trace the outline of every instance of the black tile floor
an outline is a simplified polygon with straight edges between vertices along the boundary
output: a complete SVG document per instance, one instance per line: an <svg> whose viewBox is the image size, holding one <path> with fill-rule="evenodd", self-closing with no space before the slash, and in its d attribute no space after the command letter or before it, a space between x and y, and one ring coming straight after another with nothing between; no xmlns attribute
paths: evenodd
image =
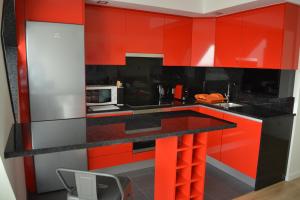
<svg viewBox="0 0 300 200"><path fill-rule="evenodd" d="M252 191L251 187L243 183L231 176L226 174L223 172L208 164L207 165L205 185L205 200L229 200L242 195L248 193ZM133 194L134 200L154 200L154 168L149 168L125 173L132 181L133 187ZM66 191L58 191L39 195L34 194L30 196L29 200L66 200Z"/></svg>

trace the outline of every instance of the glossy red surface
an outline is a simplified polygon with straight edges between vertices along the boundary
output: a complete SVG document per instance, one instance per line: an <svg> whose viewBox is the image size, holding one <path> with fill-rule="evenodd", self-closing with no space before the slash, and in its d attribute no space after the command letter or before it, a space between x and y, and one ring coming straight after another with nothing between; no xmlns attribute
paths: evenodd
<svg viewBox="0 0 300 200"><path fill-rule="evenodd" d="M183 96L183 85L179 84L178 83L175 87L174 94L175 95L173 95L175 99L181 100Z"/></svg>
<svg viewBox="0 0 300 200"><path fill-rule="evenodd" d="M34 165L34 160L32 156L27 156L29 157L24 157L24 164L25 178L27 190L30 192L36 192L36 183ZM23 138L23 145L24 145L26 149L32 149L32 138L30 133L29 135L29 129L26 128L28 127L22 127L22 131L24 131L26 132L25 136L28 136Z"/></svg>
<svg viewBox="0 0 300 200"><path fill-rule="evenodd" d="M85 48L86 64L111 65L125 65L125 53L126 39L125 35L126 29L126 10L108 7L105 7L88 5L86 6L85 37Z"/></svg>
<svg viewBox="0 0 300 200"><path fill-rule="evenodd" d="M285 4L285 8L284 29L284 34L282 52L282 60L281 69L298 69L299 54L300 40L300 7L296 5L292 4Z"/></svg>
<svg viewBox="0 0 300 200"><path fill-rule="evenodd" d="M103 168L110 167L118 165L126 164L132 162L132 153L130 152L125 152L123 153L107 155L91 158L88 159L88 170L94 170Z"/></svg>
<svg viewBox="0 0 300 200"><path fill-rule="evenodd" d="M191 62L191 58L192 24L192 18L173 16L166 15L165 19L164 36L164 64L166 66L190 66Z"/></svg>
<svg viewBox="0 0 300 200"><path fill-rule="evenodd" d="M17 38L18 58L17 66L18 68L18 80L19 102L19 112L20 116L19 121L25 123L30 121L29 100L28 83L27 70L26 49L25 26L25 0L15 0L16 18L16 34ZM26 187L29 192L36 192L36 187L34 167L33 157L24 157L24 167L25 175ZM24 145L27 149L32 147L31 142L31 137L24 137Z"/></svg>
<svg viewBox="0 0 300 200"><path fill-rule="evenodd" d="M193 20L192 37L191 66L214 66L215 43L215 18L195 18Z"/></svg>
<svg viewBox="0 0 300 200"><path fill-rule="evenodd" d="M240 15L241 14L235 14L226 16L216 18L216 36L215 40L216 44L215 59L215 64L213 64L217 67L239 67L239 65L238 61L240 56L241 56L242 42L242 19Z"/></svg>
<svg viewBox="0 0 300 200"><path fill-rule="evenodd" d="M133 153L132 158L133 158L133 162L143 161L145 160L154 159L155 157L155 150L150 150L152 151L148 151L137 153Z"/></svg>
<svg viewBox="0 0 300 200"><path fill-rule="evenodd" d="M284 13L285 5L281 3L281 5L270 6L270 7L248 11L239 15L243 18L242 35L242 52L238 61L240 67L263 68L271 68L280 69L281 67L283 36Z"/></svg>
<svg viewBox="0 0 300 200"><path fill-rule="evenodd" d="M177 146L177 137L168 137L170 138L165 138L156 140L155 165L155 170L154 199L157 200L171 200L175 199L175 190L176 174Z"/></svg>
<svg viewBox="0 0 300 200"><path fill-rule="evenodd" d="M126 13L126 52L141 53L163 53L163 41L164 19L164 15L146 12L127 10Z"/></svg>
<svg viewBox="0 0 300 200"><path fill-rule="evenodd" d="M25 123L30 121L29 101L28 80L27 66L26 49L25 27L25 20L26 22L25 13L25 0L17 0L15 1L16 7L16 31L17 39L18 57L18 61L17 65L18 69L18 82L19 100L19 104L20 122L21 122Z"/></svg>
<svg viewBox="0 0 300 200"><path fill-rule="evenodd" d="M298 36L300 32L300 27L299 6L287 3L285 3L243 12L217 18L216 29L216 43L215 66L220 67L231 67L254 68L279 69L297 69L297 64L298 66L300 40Z"/></svg>
<svg viewBox="0 0 300 200"><path fill-rule="evenodd" d="M26 18L29 20L35 21L54 22L65 23L80 24L84 24L84 11L85 1L83 0L26 0Z"/></svg>
<svg viewBox="0 0 300 200"><path fill-rule="evenodd" d="M235 169L255 179L256 179L258 159L260 143L262 123L250 120L227 114L224 114L224 120L236 123L238 127L231 129L223 130L222 144L221 151L221 161L226 164Z"/></svg>
<svg viewBox="0 0 300 200"><path fill-rule="evenodd" d="M101 156L108 155L118 154L126 152L132 152L132 143L126 143L124 144L119 144L106 146L100 147L89 148L88 151L88 157L90 158L97 157Z"/></svg>
<svg viewBox="0 0 300 200"><path fill-rule="evenodd" d="M207 133L200 133L202 134L184 135L180 137L172 137L156 140L155 181L155 199L161 200L186 199L203 199L204 188L206 153L206 147ZM192 125L194 121L187 121Z"/></svg>
<svg viewBox="0 0 300 200"><path fill-rule="evenodd" d="M219 131L211 131L207 136L207 154L217 160L221 161L221 151L222 141L223 131L221 130L217 130ZM203 107L199 107L199 112L207 115L215 117L221 119L223 119L223 115L225 115L221 112L218 112L218 111Z"/></svg>

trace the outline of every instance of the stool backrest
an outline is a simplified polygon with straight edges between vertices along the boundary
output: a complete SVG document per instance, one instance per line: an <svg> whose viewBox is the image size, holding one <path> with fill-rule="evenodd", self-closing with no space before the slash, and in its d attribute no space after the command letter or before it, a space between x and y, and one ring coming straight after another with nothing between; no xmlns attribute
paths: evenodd
<svg viewBox="0 0 300 200"><path fill-rule="evenodd" d="M67 191L71 194L74 192L74 188L70 187L62 175L62 172L74 173L75 178L77 195L79 200L98 200L97 193L97 187L96 178L97 176L102 177L108 177L114 179L121 195L121 199L123 200L124 198L124 192L121 184L119 180L116 176L110 174L102 173L98 173L86 171L82 171L69 169L66 169L60 168L56 170L56 172L60 180Z"/></svg>
<svg viewBox="0 0 300 200"><path fill-rule="evenodd" d="M75 174L76 185L78 197L79 199L90 200L97 200L97 192L96 179L96 175L93 174L83 173L79 171L76 171Z"/></svg>

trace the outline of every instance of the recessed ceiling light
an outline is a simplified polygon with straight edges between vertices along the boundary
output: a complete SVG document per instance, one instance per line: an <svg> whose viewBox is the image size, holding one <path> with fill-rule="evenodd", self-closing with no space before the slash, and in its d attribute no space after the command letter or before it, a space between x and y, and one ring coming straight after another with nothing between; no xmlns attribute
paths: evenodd
<svg viewBox="0 0 300 200"><path fill-rule="evenodd" d="M104 5L109 3L107 2L109 1L107 1L100 0L95 3L100 4Z"/></svg>

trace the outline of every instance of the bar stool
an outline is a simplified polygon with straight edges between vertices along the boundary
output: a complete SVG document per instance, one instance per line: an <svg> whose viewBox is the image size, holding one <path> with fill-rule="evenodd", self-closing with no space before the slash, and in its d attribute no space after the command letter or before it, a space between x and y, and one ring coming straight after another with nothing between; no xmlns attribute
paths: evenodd
<svg viewBox="0 0 300 200"><path fill-rule="evenodd" d="M90 172L88 171L83 171L68 169L58 168L56 172L61 182L67 191L67 200L132 200L132 188L130 179L127 177L111 175L112 174ZM67 182L63 176L63 173L70 173L74 174L75 180L75 186L71 187Z"/></svg>

